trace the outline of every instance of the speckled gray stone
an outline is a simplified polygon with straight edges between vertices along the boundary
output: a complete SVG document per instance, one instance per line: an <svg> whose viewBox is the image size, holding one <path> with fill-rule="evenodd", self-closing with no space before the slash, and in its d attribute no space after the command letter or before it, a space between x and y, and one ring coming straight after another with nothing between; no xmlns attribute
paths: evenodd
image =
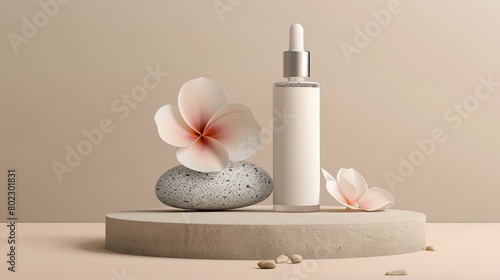
<svg viewBox="0 0 500 280"><path fill-rule="evenodd" d="M157 197L160 201L168 206L185 209L208 210L219 210L239 208L255 204L264 200L271 194L273 189L272 180L269 174L262 168L252 163L245 161L231 162L226 169L218 172L200 172L192 170L182 165L177 166L164 173L158 180L155 188Z"/></svg>

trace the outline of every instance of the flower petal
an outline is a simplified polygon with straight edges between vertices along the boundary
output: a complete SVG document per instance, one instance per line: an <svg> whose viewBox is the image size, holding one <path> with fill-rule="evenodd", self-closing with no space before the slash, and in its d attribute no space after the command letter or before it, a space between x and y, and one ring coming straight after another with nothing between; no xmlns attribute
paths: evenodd
<svg viewBox="0 0 500 280"><path fill-rule="evenodd" d="M326 186L327 190L330 195L336 200L340 203L347 207L350 207L347 202L345 198L340 190L338 185L336 181L328 180L327 179Z"/></svg>
<svg viewBox="0 0 500 280"><path fill-rule="evenodd" d="M333 180L331 181L337 182L335 178L328 172L324 169L322 167L321 171L322 170L323 175L325 179L325 180L329 181L327 180Z"/></svg>
<svg viewBox="0 0 500 280"><path fill-rule="evenodd" d="M177 158L181 164L191 169L202 172L208 172L219 171L227 167L229 163L229 157L227 152L220 142L210 137L201 136L193 145L186 147L178 148L176 154Z"/></svg>
<svg viewBox="0 0 500 280"><path fill-rule="evenodd" d="M253 115L249 108L244 105L237 103L232 103L224 106L218 110L212 115L205 128L205 130L209 129L216 121L230 114L237 113L246 113L250 116L248 117L253 117Z"/></svg>
<svg viewBox="0 0 500 280"><path fill-rule="evenodd" d="M182 118L178 110L175 106L169 105L165 105L160 108L156 113L154 119L156 123L159 135L162 140L171 145L179 147L186 147L191 145L200 136L192 128L188 126Z"/></svg>
<svg viewBox="0 0 500 280"><path fill-rule="evenodd" d="M240 104L231 104L218 111L223 110L230 113L216 120L210 126L204 133L204 135L212 137L221 143L227 151L231 161L239 161L247 158L254 154L260 144L260 137L261 128L248 108ZM218 115L217 112L214 116Z"/></svg>
<svg viewBox="0 0 500 280"><path fill-rule="evenodd" d="M337 178L340 180L339 178L342 177L346 180L353 186L355 187L356 191L355 197L352 199L355 201L359 200L368 189L367 183L366 182L362 175L354 169L352 168L341 168L338 173Z"/></svg>
<svg viewBox="0 0 500 280"><path fill-rule="evenodd" d="M394 204L394 198L392 194L381 188L373 187L368 190L358 201L359 206L363 209L367 211L373 211L385 209L389 207Z"/></svg>
<svg viewBox="0 0 500 280"><path fill-rule="evenodd" d="M356 199L357 192L356 188L348 181L343 177L339 176L337 181L339 186L339 189L345 198L348 205L353 204L353 202L356 202L355 197Z"/></svg>
<svg viewBox="0 0 500 280"><path fill-rule="evenodd" d="M224 87L215 81L207 78L199 78L188 81L181 87L178 98L179 111L186 123L197 132L202 133L212 115L225 105L229 103L229 97Z"/></svg>

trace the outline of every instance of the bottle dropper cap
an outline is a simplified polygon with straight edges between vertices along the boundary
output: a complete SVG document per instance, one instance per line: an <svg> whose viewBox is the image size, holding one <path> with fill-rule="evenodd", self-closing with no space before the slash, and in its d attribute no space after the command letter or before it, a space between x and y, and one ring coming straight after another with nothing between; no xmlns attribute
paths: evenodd
<svg viewBox="0 0 500 280"><path fill-rule="evenodd" d="M304 50L304 32L303 28L300 24L296 23L290 26L289 35L289 50L284 52L284 77L297 77L301 78L306 77L310 77L310 53Z"/></svg>

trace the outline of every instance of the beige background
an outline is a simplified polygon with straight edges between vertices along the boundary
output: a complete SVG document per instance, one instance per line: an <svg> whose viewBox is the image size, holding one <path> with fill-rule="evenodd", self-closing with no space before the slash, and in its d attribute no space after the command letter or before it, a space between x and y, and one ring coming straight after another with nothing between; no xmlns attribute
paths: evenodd
<svg viewBox="0 0 500 280"><path fill-rule="evenodd" d="M334 173L341 167L353 167L360 171L371 186L381 186L395 193L397 209L410 209L426 213L430 222L500 222L500 186L498 175L500 164L500 86L454 130L451 122L443 120L443 113L473 95L480 75L500 82L500 38L498 34L500 3L496 1L401 1L401 11L348 63L339 46L343 42L354 44L355 27L363 29L374 17L370 14L387 8L388 1L228 1L235 6L219 17L211 1L73 1L59 7L59 11L15 52L8 38L9 31L22 35L23 16L30 20L41 8L36 1L1 1L0 6L0 56L1 62L0 141L1 219L5 217L6 168L15 167L19 172L18 214L23 222L102 222L106 213L119 210L158 207L162 205L154 196L154 183L163 172L178 164L174 155L175 148L163 143L157 135L153 117L157 109L167 103L176 103L177 92L185 81L202 76L215 79L226 87L233 102L240 102L249 106L264 129L269 129L271 120L272 82L282 79L282 53L288 45L288 26L296 21L302 23L306 31L306 47L312 54L312 79L322 84L322 166ZM109 118L115 127L71 173L64 174L61 183L50 165L55 161L64 163L67 145L73 148L85 138L81 131L95 129L103 118ZM414 141L430 137L434 128L442 128L447 137L413 174L391 188L383 175L387 172L398 173L399 155L407 158L417 147ZM147 74L147 66L171 73L123 119L110 108L113 102L139 85ZM265 146L252 160L272 173L272 144L264 139ZM337 205L322 186L322 204Z"/></svg>

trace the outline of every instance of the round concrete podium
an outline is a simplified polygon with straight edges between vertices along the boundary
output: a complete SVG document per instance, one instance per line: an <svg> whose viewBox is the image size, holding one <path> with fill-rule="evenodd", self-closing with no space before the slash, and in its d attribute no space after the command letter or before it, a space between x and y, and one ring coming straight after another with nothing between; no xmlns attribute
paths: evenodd
<svg viewBox="0 0 500 280"><path fill-rule="evenodd" d="M391 209L377 212L369 212L341 209L333 207L322 207L319 212L303 213L281 213L272 211L272 206L252 206L235 210L217 211L190 211L170 209L157 209L128 211L111 213L106 216L106 248L113 251L131 254L177 258L258 260L275 258L281 254L289 255L296 254L302 255L306 259L322 259L379 256L408 253L423 250L425 246L425 215L421 213Z"/></svg>

